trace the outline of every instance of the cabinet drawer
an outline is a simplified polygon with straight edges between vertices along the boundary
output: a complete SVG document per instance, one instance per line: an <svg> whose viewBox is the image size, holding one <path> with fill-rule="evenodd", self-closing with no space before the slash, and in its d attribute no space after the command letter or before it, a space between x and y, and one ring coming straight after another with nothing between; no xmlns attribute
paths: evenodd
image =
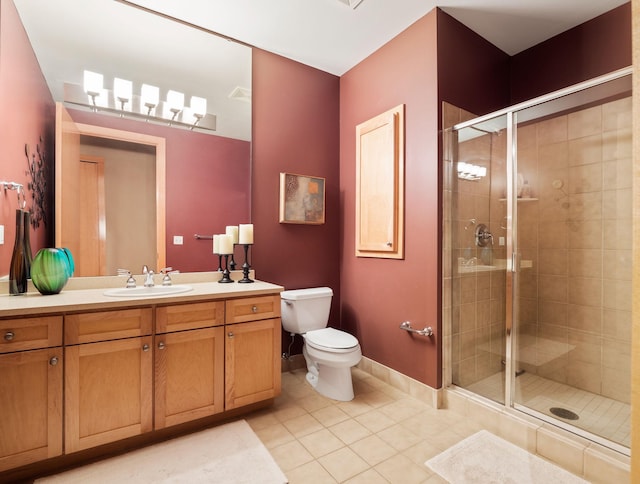
<svg viewBox="0 0 640 484"><path fill-rule="evenodd" d="M226 301L226 323L236 323L257 320L280 317L280 295L270 295L267 296L232 299Z"/></svg>
<svg viewBox="0 0 640 484"><path fill-rule="evenodd" d="M134 309L65 315L65 345L77 344L141 336L151 334L152 326L152 308L140 308Z"/></svg>
<svg viewBox="0 0 640 484"><path fill-rule="evenodd" d="M224 325L224 301L212 301L208 302L158 307L156 310L156 333L164 333Z"/></svg>
<svg viewBox="0 0 640 484"><path fill-rule="evenodd" d="M0 353L26 350L58 346L62 346L62 316L48 316L46 317L21 318L0 320Z"/></svg>

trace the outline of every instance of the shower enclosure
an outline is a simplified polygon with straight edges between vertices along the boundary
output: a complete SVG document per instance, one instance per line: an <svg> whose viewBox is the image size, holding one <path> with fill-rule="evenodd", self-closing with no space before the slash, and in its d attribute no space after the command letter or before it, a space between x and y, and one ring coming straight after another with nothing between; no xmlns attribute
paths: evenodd
<svg viewBox="0 0 640 484"><path fill-rule="evenodd" d="M629 454L630 430L632 182L631 70L623 70L479 118L450 105L443 106L445 129L443 172L444 239L443 248L443 323L445 350L445 383L513 408Z"/></svg>

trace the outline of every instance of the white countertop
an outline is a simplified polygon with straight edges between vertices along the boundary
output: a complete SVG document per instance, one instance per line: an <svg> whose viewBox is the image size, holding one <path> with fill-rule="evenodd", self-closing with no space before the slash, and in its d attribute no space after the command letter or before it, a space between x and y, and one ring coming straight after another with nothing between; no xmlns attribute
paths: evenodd
<svg viewBox="0 0 640 484"><path fill-rule="evenodd" d="M126 278L117 276L99 277L71 278L65 287L59 294L42 296L30 283L27 294L14 296L9 294L7 283L0 283L0 317L9 317L103 309L111 309L191 302L278 293L285 289L281 286L257 280L253 283L240 283L236 281L242 278L242 272L236 271L230 276L236 283L217 283L221 276L220 272L183 273L170 275L174 284L187 284L194 288L190 291L174 294L154 296L124 297L108 296L104 294L106 289L125 286ZM142 284L143 276L134 276L140 286ZM161 284L160 274L155 284Z"/></svg>

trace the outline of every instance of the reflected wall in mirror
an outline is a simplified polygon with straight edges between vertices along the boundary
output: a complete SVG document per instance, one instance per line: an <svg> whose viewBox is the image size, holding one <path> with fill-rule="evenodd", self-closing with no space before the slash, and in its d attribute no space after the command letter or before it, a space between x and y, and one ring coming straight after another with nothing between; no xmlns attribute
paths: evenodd
<svg viewBox="0 0 640 484"><path fill-rule="evenodd" d="M74 105L67 105L70 118L76 123L138 133L164 139L166 148L166 188L155 196L166 205L165 231L161 232L161 223L154 224L157 240L156 250L141 258L150 266L165 264L181 271L213 270L217 267L210 241L194 239L194 233L210 235L224 231L225 226L250 222L251 60L251 49L201 30L115 1L89 0L13 0L54 101L64 102L64 83L81 84L84 69L104 73L105 88L111 89L114 77L131 80L137 93L143 83L160 86L160 97L165 98L169 89L184 92L186 100L196 95L207 99L208 112L215 115L217 128L213 135L86 110ZM138 222L130 222L131 227L119 228L116 239L150 239ZM123 265L139 265L139 260L132 262L122 259L103 264L106 274ZM134 189L123 186L117 200L126 200ZM59 181L56 192L79 190ZM110 229L118 224L107 222L105 240L109 241ZM106 242L105 253L117 253L111 246L116 242ZM182 245L173 244L180 236L183 241ZM142 267L126 267L138 273ZM55 244L63 239L56 232ZM95 233L85 230L88 236L95 238ZM138 204L132 203L129 209L134 210ZM140 186L135 193L145 193ZM0 266L0 272L6 273L6 268ZM98 156L87 151L83 155ZM232 94L242 92L240 98Z"/></svg>

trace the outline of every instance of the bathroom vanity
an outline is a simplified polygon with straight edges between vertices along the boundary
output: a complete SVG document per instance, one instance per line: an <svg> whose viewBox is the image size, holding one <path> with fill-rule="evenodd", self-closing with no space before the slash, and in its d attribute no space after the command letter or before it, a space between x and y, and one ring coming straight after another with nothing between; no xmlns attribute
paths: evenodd
<svg viewBox="0 0 640 484"><path fill-rule="evenodd" d="M123 286L124 278L84 278L73 280L59 295L43 296L34 291L22 296L0 296L0 459L0 483L8 470L43 461L53 466L57 458L64 466L78 461L68 457L74 454L89 457L116 451L118 442L140 445L171 436L171 429L186 432L269 404L280 392L281 323L280 318L280 286L260 281L250 284L218 284L219 273L175 274L176 283L190 285L188 291L168 295L130 296L108 296L108 289Z"/></svg>

